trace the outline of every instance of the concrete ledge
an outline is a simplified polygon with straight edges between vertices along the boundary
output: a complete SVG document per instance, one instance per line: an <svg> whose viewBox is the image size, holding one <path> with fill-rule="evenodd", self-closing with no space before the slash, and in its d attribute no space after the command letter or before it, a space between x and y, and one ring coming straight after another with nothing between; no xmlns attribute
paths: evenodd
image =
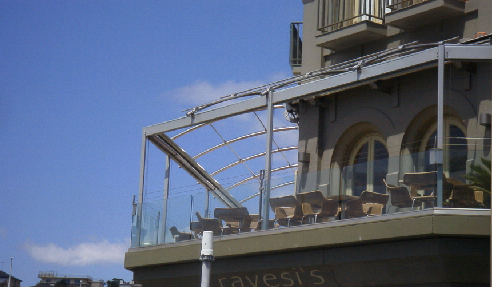
<svg viewBox="0 0 492 287"><path fill-rule="evenodd" d="M341 49L367 42L374 40L385 38L387 35L386 26L382 24L375 23L371 21L366 20L359 23L351 25L347 27L330 32L316 37L316 45L319 46L332 49Z"/></svg>
<svg viewBox="0 0 492 287"><path fill-rule="evenodd" d="M407 238L422 238L440 236L483 237L490 236L490 210L442 209L429 209L429 210L409 212L379 216L346 220L284 228L217 237L214 243L214 253L217 258L225 258L315 249L324 247L365 244L369 243L395 241ZM200 253L201 243L200 239L182 242L130 249L125 255L125 268L132 270L144 267L197 261Z"/></svg>
<svg viewBox="0 0 492 287"><path fill-rule="evenodd" d="M405 29L414 29L427 24L447 18L465 14L465 2L461 0L431 0L406 8L402 8L386 14L385 19L385 24Z"/></svg>

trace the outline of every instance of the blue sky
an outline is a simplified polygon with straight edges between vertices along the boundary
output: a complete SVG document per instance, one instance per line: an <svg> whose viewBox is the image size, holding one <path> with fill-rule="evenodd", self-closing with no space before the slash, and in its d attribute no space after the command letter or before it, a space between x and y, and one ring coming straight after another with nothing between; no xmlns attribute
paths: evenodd
<svg viewBox="0 0 492 287"><path fill-rule="evenodd" d="M10 257L14 257L13 276L23 280L22 286L32 286L38 281L37 272L54 270L61 274L82 274L105 280L116 277L131 280L132 274L123 268L123 256L129 246L132 196L138 192L141 128L185 115L181 111L230 91L239 91L291 75L288 60L289 22L302 20L302 0L193 1L189 0L135 1L0 1L0 187L0 268L8 273Z"/></svg>

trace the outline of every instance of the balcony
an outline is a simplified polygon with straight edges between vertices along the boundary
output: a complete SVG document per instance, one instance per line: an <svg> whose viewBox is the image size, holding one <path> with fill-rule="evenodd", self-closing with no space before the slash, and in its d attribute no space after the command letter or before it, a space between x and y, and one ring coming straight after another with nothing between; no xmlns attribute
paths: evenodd
<svg viewBox="0 0 492 287"><path fill-rule="evenodd" d="M300 75L300 68L302 65L302 22L292 22L290 26L290 37L289 62L294 75Z"/></svg>
<svg viewBox="0 0 492 287"><path fill-rule="evenodd" d="M414 29L427 24L444 19L461 15L464 15L465 11L465 2L461 0L388 0L387 7L390 11L385 15L385 24L405 29Z"/></svg>
<svg viewBox="0 0 492 287"><path fill-rule="evenodd" d="M437 176L436 165L428 163L433 154L432 150L369 162L365 162L344 167L297 175L293 172L283 171L272 178L272 188L270 202L272 209L270 229L281 230L315 224L330 226L336 226L351 219L391 220L393 215L412 214L437 208L451 210L456 209L485 210L490 208L490 190L478 190L471 185L476 183L467 181L465 174L470 174L472 165L483 166L482 159L487 157L490 147L485 150L477 150L476 146L489 139L468 139L468 145L445 148L445 168L441 178ZM162 224L163 204L162 199L145 202L141 206L143 211L140 240L137 235L136 215L134 217L132 235L132 247L140 247L199 239L203 230L213 230L216 236L227 238L234 235L252 233L260 229L259 213L261 204L260 186L257 182L234 186L228 192L242 204L242 208L226 208L218 199L203 191L183 190L167 199L167 216ZM308 202L300 196L314 190L320 191L324 198L336 206L332 214L323 213L319 202L313 205L313 214L307 214L303 204ZM293 203L286 203L286 195L292 195ZM283 200L285 205L273 203L277 199ZM390 170L390 166L399 166L399 170ZM162 230L160 226L167 226L168 230ZM282 216L280 209L286 210ZM315 217L315 212L321 215Z"/></svg>
<svg viewBox="0 0 492 287"><path fill-rule="evenodd" d="M320 2L318 13L318 30L322 33L316 39L316 45L331 49L343 49L358 44L379 39L386 37L386 27L384 24L384 9L382 0L343 1L337 0L325 0Z"/></svg>

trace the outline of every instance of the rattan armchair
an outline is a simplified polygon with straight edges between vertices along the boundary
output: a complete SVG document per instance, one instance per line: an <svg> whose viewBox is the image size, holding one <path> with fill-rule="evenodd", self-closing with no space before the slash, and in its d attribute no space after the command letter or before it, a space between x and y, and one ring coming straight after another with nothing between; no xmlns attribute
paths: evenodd
<svg viewBox="0 0 492 287"><path fill-rule="evenodd" d="M199 224L197 227L194 231L196 237L200 237L202 235L203 231L213 231L213 232L215 236L223 234L222 233L222 225L220 221L216 218L205 218L201 217L200 213L198 211L195 213L198 219Z"/></svg>
<svg viewBox="0 0 492 287"><path fill-rule="evenodd" d="M250 225L252 220L246 207L242 207L240 208L215 208L214 213L214 217L225 222L222 228L222 233L227 234L236 233L244 231L250 231Z"/></svg>
<svg viewBox="0 0 492 287"><path fill-rule="evenodd" d="M388 211L391 206L394 206L400 209L405 208L411 208L412 211L416 205L421 205L425 202L434 204L436 196L432 195L428 196L412 196L409 191L406 187L400 187L386 183L387 182L383 179L387 189L387 191L390 195L390 206L388 207Z"/></svg>
<svg viewBox="0 0 492 287"><path fill-rule="evenodd" d="M389 199L389 194L381 194L376 192L370 191L363 191L359 199L360 200L362 204L363 212L367 214L368 215L381 215Z"/></svg>
<svg viewBox="0 0 492 287"><path fill-rule="evenodd" d="M301 220L301 225L303 222L305 217L314 218L315 224L318 220L318 218L325 218L334 217L338 215L339 209L338 201L325 198L321 191L312 191L310 192L302 193L298 193L296 196L298 202L301 203L302 207L303 216Z"/></svg>
<svg viewBox="0 0 492 287"><path fill-rule="evenodd" d="M296 225L300 224L303 217L302 206L296 199L296 197L292 195L278 197L274 198L270 198L270 208L274 211L275 215L275 223L281 226L287 226Z"/></svg>
<svg viewBox="0 0 492 287"><path fill-rule="evenodd" d="M173 226L169 229L171 233L175 242L194 239L194 238L193 234L185 232L179 232L176 226Z"/></svg>

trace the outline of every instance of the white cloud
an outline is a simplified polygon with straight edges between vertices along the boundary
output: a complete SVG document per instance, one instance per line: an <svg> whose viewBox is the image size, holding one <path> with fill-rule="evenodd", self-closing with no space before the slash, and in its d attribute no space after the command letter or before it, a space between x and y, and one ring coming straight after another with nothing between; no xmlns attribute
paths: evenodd
<svg viewBox="0 0 492 287"><path fill-rule="evenodd" d="M96 264L104 264L113 263L122 264L124 260L124 255L129 246L129 242L119 243L111 243L106 240L104 240L97 242L93 242L81 243L72 247L65 248L52 243L46 244L46 245L31 243L29 242L25 244L25 248L34 259L43 262L56 264L64 266L84 266Z"/></svg>
<svg viewBox="0 0 492 287"><path fill-rule="evenodd" d="M198 105L206 103L234 93L241 92L261 85L262 83L258 81L245 81L241 82L229 81L215 85L205 81L199 80L194 83L188 86L181 87L171 92L173 97L177 100L185 104Z"/></svg>
<svg viewBox="0 0 492 287"><path fill-rule="evenodd" d="M245 91L269 83L289 77L284 74L274 74L269 78L264 80L250 81L237 81L229 80L221 83L215 84L202 80L198 80L191 84L190 85L178 88L173 91L166 93L166 96L171 96L181 103L195 105L195 106L207 103L225 96Z"/></svg>

